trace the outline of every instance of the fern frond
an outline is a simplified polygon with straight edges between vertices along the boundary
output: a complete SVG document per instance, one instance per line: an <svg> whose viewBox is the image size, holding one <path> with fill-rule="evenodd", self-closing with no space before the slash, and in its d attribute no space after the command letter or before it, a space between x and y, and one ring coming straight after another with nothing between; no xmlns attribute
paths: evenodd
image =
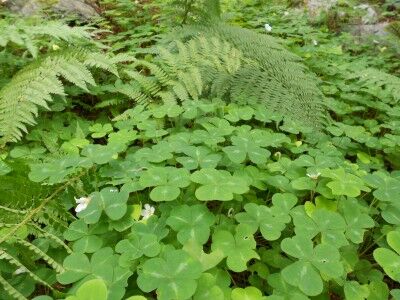
<svg viewBox="0 0 400 300"><path fill-rule="evenodd" d="M399 103L400 99L400 78L396 76L378 70L373 68L368 68L359 72L355 72L348 76L348 79L357 79L363 90L372 94L380 99L384 102L388 104L395 105Z"/></svg>
<svg viewBox="0 0 400 300"><path fill-rule="evenodd" d="M89 42L92 36L93 28L84 26L78 27L71 27L59 21L45 21L41 20L36 24L19 17L14 17L12 21L19 20L16 22L12 22L8 19L0 19L0 47L5 47L9 44L13 44L27 49L31 53L32 57L36 58L38 54L38 49L44 37L51 39L61 40L67 42L71 42L80 41Z"/></svg>
<svg viewBox="0 0 400 300"><path fill-rule="evenodd" d="M22 137L22 133L27 131L27 125L34 125L38 112L38 107L42 107L49 110L48 103L52 101L52 95L65 95L64 88L60 78L64 78L74 84L87 91L87 85L94 85L96 84L92 75L88 68L94 66L117 73L115 65L109 60L104 59L100 62L93 62L98 54L76 49L75 51L69 51L53 53L43 59L33 63L24 68L15 75L10 82L3 87L0 91L0 144L17 141Z"/></svg>
<svg viewBox="0 0 400 300"><path fill-rule="evenodd" d="M312 126L319 126L326 121L325 105L323 101L323 96L318 87L318 79L301 63L301 59L288 51L273 37L257 33L250 30L218 23L205 26L186 26L174 32L174 37L186 42L186 46L190 49L192 63L201 71L202 80L211 92L211 96L222 96L227 101L236 101L250 103L263 103L268 109L285 117L300 121L304 124ZM176 46L175 55L179 56L182 51L182 46ZM167 57L169 65L174 59L166 56L164 50L162 58ZM207 87L203 92L207 92Z"/></svg>
<svg viewBox="0 0 400 300"><path fill-rule="evenodd" d="M4 278L3 278L0 273L0 283L3 287L10 297L16 300L29 300L23 295L16 289Z"/></svg>
<svg viewBox="0 0 400 300"><path fill-rule="evenodd" d="M30 250L36 254L54 269L58 272L60 273L64 271L64 270L63 266L59 264L52 258L45 253L39 248L33 244L27 241L22 239L18 239L17 242L18 243L26 247Z"/></svg>
<svg viewBox="0 0 400 300"><path fill-rule="evenodd" d="M391 23L387 26L386 30L393 34L395 36L400 40L400 21L396 21Z"/></svg>
<svg viewBox="0 0 400 300"><path fill-rule="evenodd" d="M20 269L22 268L24 272L34 280L39 283L45 286L51 290L53 290L53 289L50 284L49 284L43 280L34 273L27 268L26 266L19 262L19 260L3 250L0 249L0 260L3 259L7 261L11 264Z"/></svg>

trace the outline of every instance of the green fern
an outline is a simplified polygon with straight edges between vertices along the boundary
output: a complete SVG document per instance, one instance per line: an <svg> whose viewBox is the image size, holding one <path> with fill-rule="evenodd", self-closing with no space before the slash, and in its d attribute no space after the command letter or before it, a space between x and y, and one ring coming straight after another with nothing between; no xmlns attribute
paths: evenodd
<svg viewBox="0 0 400 300"><path fill-rule="evenodd" d="M63 206L53 199L68 188L72 181L60 187L53 193L49 189L29 180L27 174L29 170L22 161L15 161L10 164L12 171L6 175L0 176L0 221L0 262L5 267L0 270L0 290L0 299L5 293L14 299L27 299L28 295L24 295L14 279L24 275L37 284L49 290L55 290L51 283L42 278L43 274L37 271L44 268L55 274L63 271L63 266L40 246L39 239L45 240L56 247L58 253L72 253L71 249L61 240L63 231L72 218ZM23 272L19 276L16 272Z"/></svg>
<svg viewBox="0 0 400 300"><path fill-rule="evenodd" d="M393 105L397 105L400 100L400 78L396 76L378 70L373 68L368 68L361 71L356 72L352 72L346 79L357 79L361 89L373 95L378 98L382 101L388 104Z"/></svg>
<svg viewBox="0 0 400 300"><path fill-rule="evenodd" d="M319 126L325 121L325 109L322 94L317 85L318 80L301 63L300 59L286 50L273 38L242 29L221 24L209 27L186 27L177 33L181 40L169 41L165 47L159 47L153 63L137 60L126 73L132 80L131 84L122 85L120 91L141 104L149 103L154 101L182 103L186 101L197 100L202 97L218 97L227 102L232 102L252 104L263 104L271 110L293 120L300 120L304 125Z"/></svg>
<svg viewBox="0 0 400 300"><path fill-rule="evenodd" d="M215 37L220 40L228 43L243 54L242 64L229 82L231 86L224 89L230 90L230 101L237 101L242 102L247 99L263 104L273 111L306 124L315 126L325 122L325 107L322 94L317 86L318 80L301 62L300 58L286 50L275 38L245 29L219 23L203 26L187 26L174 33L179 35L181 40L189 40L200 34L207 38Z"/></svg>
<svg viewBox="0 0 400 300"><path fill-rule="evenodd" d="M400 41L400 21L396 21L391 23L387 26L387 31L388 31L398 38Z"/></svg>
<svg viewBox="0 0 400 300"><path fill-rule="evenodd" d="M91 39L93 32L93 28L84 26L71 27L59 21L49 21L26 19L15 16L11 16L11 18L0 19L0 49L8 46L9 45L14 45L28 50L32 57L36 58L38 55L38 50L40 46L46 39L43 39L43 37L47 38L47 40L52 39L76 44L77 41L82 41L88 43ZM19 20L16 23L15 20Z"/></svg>
<svg viewBox="0 0 400 300"><path fill-rule="evenodd" d="M130 58L124 55L112 58L108 58L104 55L80 50L70 51L56 52L25 67L14 76L11 81L0 90L0 145L5 143L18 141L27 130L27 125L34 125L38 112L39 107L49 110L48 103L52 101L52 95L65 96L63 84L60 78L63 78L86 91L88 91L88 85L94 85L96 84L88 67L96 67L107 70L118 76L116 65L120 60L127 60Z"/></svg>

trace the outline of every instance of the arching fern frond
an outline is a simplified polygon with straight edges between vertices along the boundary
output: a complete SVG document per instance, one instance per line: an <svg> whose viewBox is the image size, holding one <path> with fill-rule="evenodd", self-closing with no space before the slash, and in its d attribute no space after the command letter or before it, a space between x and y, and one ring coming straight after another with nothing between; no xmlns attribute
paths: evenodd
<svg viewBox="0 0 400 300"><path fill-rule="evenodd" d="M92 36L93 28L91 27L82 26L72 27L58 21L45 21L42 19L38 20L26 19L18 17L14 17L12 22L8 19L0 19L0 47L6 47L10 44L27 49L32 56L32 57L36 58L38 54L38 49L41 43L43 43L43 37L47 37L49 39L61 40L70 43L80 41L89 42Z"/></svg>
<svg viewBox="0 0 400 300"><path fill-rule="evenodd" d="M224 71L207 68L205 75L211 77L214 84L213 91L220 95L222 91L227 96L226 100L243 102L244 98L251 102L262 103L272 111L311 126L320 126L326 119L325 106L323 102L323 96L318 87L318 79L301 63L301 59L287 50L273 37L238 27L230 26L219 22L210 23L206 26L200 25L186 26L174 32L174 39L178 36L180 40L190 43L199 36L203 36L208 40L212 38L227 43L242 55L241 59L235 61L241 64L229 67L232 77L227 76ZM213 44L213 49L219 48L217 44ZM223 66L229 66L225 60ZM230 61L236 62L230 57Z"/></svg>
<svg viewBox="0 0 400 300"><path fill-rule="evenodd" d="M38 112L39 107L49 110L48 103L52 101L52 95L65 95L63 84L60 78L63 78L77 86L87 91L87 85L95 85L94 79L88 67L96 67L108 70L117 75L118 75L115 62L119 59L108 58L104 54L101 60L95 60L99 57L98 53L87 52L83 50L78 50L74 51L55 52L42 59L35 62L24 68L15 75L10 82L3 87L0 91L0 145L9 142L14 142L18 140L22 137L23 132L27 132L27 125L34 125Z"/></svg>

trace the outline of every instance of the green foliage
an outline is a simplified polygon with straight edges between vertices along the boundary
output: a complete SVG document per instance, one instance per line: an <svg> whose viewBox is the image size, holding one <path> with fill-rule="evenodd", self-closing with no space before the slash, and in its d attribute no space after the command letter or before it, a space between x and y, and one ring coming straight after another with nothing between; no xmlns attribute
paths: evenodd
<svg viewBox="0 0 400 300"><path fill-rule="evenodd" d="M118 300L169 299L173 300L244 299L377 299L399 298L400 227L399 116L398 105L399 95L396 50L384 39L378 43L356 42L345 33L332 35L322 22L310 24L307 15L298 10L257 1L196 1L185 1L178 21L190 24L174 31L174 39L162 38L157 34L168 30L175 19L163 13L172 7L171 2L109 1L100 2L105 16L93 26L100 29L94 38L109 47L96 48L78 35L88 29L78 27L60 35L33 33L35 26L46 26L47 21L32 24L22 21L18 33L28 36L21 43L7 42L0 56L13 58L2 71L5 75L0 84L0 121L4 141L0 161L0 299L70 300L91 299ZM30 56L29 40L37 47L37 59ZM35 121L37 125L20 140L21 134ZM273 27L269 33L258 31L266 23ZM222 23L224 18L247 29ZM8 109L18 106L18 114L11 114ZM12 29L10 18L1 21ZM48 110L36 116L43 107Z"/></svg>

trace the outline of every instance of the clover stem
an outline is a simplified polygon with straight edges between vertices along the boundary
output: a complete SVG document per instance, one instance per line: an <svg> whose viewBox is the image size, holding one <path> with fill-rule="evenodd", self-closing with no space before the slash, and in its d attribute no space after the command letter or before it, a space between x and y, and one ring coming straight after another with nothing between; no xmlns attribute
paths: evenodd
<svg viewBox="0 0 400 300"><path fill-rule="evenodd" d="M380 235L374 242L373 242L361 252L360 256L362 256L368 251L380 240L387 235L385 234Z"/></svg>

